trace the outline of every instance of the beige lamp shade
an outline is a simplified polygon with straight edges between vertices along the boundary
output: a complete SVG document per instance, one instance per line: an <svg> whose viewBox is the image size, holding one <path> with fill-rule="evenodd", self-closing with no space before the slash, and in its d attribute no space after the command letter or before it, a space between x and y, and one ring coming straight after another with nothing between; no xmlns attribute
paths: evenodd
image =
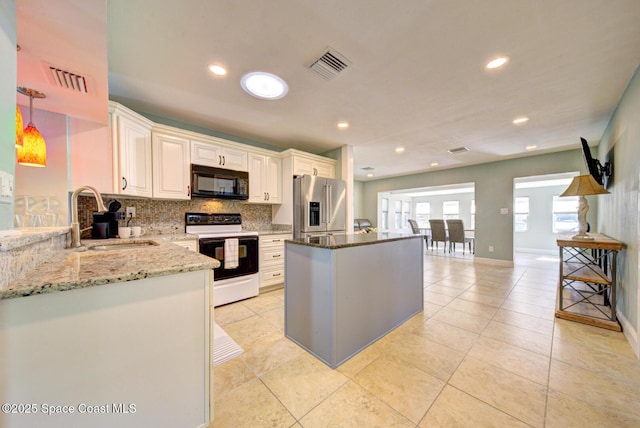
<svg viewBox="0 0 640 428"><path fill-rule="evenodd" d="M587 195L608 194L609 192L603 187L590 175L581 175L573 178L573 179L569 186L560 196L582 196Z"/></svg>

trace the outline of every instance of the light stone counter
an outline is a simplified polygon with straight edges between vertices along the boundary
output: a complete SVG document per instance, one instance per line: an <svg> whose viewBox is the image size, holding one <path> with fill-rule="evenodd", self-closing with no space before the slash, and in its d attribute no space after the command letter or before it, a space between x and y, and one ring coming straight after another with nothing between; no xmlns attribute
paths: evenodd
<svg viewBox="0 0 640 428"><path fill-rule="evenodd" d="M149 239L145 237L133 239L84 240L81 249L65 249L52 252L46 260L12 280L0 290L0 300L90 287L102 285L201 270L213 269L219 266L218 261L169 242L176 239L194 239L190 236L182 234L178 236L159 236ZM87 249L87 248L113 243L137 242L150 240L159 244L141 247L104 251Z"/></svg>

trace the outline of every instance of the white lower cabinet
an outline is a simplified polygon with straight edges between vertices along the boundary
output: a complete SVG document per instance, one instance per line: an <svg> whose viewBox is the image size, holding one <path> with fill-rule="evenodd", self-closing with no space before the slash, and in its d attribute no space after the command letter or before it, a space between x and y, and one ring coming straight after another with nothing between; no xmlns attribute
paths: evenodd
<svg viewBox="0 0 640 428"><path fill-rule="evenodd" d="M284 283L285 239L292 239L292 234L279 234L261 235L259 239L260 265L259 263L260 289L274 287Z"/></svg>

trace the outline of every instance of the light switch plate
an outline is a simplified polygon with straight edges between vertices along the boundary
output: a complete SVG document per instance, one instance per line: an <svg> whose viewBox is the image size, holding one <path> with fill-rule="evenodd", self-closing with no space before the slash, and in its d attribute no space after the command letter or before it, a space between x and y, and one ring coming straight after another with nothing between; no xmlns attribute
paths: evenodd
<svg viewBox="0 0 640 428"><path fill-rule="evenodd" d="M6 172L0 171L0 203L10 204L13 200L13 176Z"/></svg>
<svg viewBox="0 0 640 428"><path fill-rule="evenodd" d="M500 214L503 215L507 215L508 213L508 208L501 208L500 210Z"/></svg>

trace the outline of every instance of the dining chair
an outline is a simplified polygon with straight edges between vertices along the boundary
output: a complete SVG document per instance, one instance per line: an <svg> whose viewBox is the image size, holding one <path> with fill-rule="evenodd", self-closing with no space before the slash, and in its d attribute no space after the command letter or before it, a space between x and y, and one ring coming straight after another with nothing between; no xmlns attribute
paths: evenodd
<svg viewBox="0 0 640 428"><path fill-rule="evenodd" d="M423 234L420 229L418 225L416 220L410 219L408 221L411 227L413 234L422 235L424 236L426 248L428 248L429 240L429 235L427 234Z"/></svg>
<svg viewBox="0 0 640 428"><path fill-rule="evenodd" d="M458 219L446 219L449 236L449 252L451 252L453 245L453 251L455 251L455 243L462 243L463 247L463 255L465 250L465 246L468 242L470 252L474 254L474 248L472 251L472 243L474 243L474 238L465 236L464 225L462 220Z"/></svg>
<svg viewBox="0 0 640 428"><path fill-rule="evenodd" d="M436 250L438 247L438 242L444 242L444 248L446 251L446 243L448 239L444 220L440 219L431 219L429 220L431 231L431 247L433 251L433 247L434 241L436 245Z"/></svg>

